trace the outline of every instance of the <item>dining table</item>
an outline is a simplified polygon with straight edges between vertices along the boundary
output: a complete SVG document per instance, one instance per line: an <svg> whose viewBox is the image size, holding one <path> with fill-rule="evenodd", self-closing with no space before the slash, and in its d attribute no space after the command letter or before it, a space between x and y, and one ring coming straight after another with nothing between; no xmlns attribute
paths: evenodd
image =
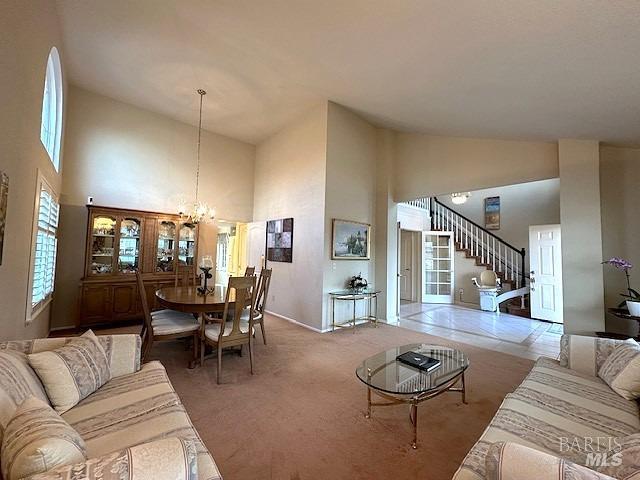
<svg viewBox="0 0 640 480"><path fill-rule="evenodd" d="M165 287L158 289L155 293L156 299L161 306L167 309L174 310L187 313L191 313L200 317L202 326L205 322L205 314L210 314L208 320L215 321L215 314L224 314L225 303L228 286L217 285L204 295L200 293L197 286L179 287ZM235 307L235 290L232 290L229 295L229 309ZM193 360L188 367L193 369L197 364ZM209 358L213 356L209 354L204 357Z"/></svg>
<svg viewBox="0 0 640 480"><path fill-rule="evenodd" d="M225 300L228 286L216 285L210 293L204 294L199 293L197 286L179 287L164 287L157 290L155 294L158 302L163 307L172 310L195 314L214 313L223 313L225 305ZM234 306L235 302L235 290L230 292L230 307Z"/></svg>

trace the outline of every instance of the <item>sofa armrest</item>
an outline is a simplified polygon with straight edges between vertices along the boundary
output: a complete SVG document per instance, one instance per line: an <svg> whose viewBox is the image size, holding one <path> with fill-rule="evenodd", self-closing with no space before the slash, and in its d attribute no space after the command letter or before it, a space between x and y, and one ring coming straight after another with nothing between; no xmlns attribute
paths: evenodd
<svg viewBox="0 0 640 480"><path fill-rule="evenodd" d="M579 480L614 480L613 477L608 476L548 453L540 451L513 442L498 442L490 446L485 460L486 464L486 480L562 480L566 479Z"/></svg>
<svg viewBox="0 0 640 480"><path fill-rule="evenodd" d="M607 358L616 347L625 341L596 337L564 334L560 339L561 347L559 359L560 365L585 374L596 376L601 367Z"/></svg>
<svg viewBox="0 0 640 480"><path fill-rule="evenodd" d="M24 480L119 480L123 478L132 479L177 480L197 480L197 454L195 446L192 441L173 437L135 446L99 457L91 458L82 463L58 467L47 472L31 476Z"/></svg>

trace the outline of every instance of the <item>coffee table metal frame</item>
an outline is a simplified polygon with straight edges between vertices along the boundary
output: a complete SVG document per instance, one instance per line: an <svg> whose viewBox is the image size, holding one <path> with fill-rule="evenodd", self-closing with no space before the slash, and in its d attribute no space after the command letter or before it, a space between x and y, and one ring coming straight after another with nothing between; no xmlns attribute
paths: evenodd
<svg viewBox="0 0 640 480"><path fill-rule="evenodd" d="M409 418L413 426L413 439L411 445L413 449L417 449L417 433L418 413L417 408L418 404L435 397L446 392L460 392L462 396L462 403L467 404L466 397L465 374L467 366L460 373L444 384L436 389L418 394L395 394L379 390L367 383L367 400L368 408L364 418L371 419L372 411L372 407L393 406L400 404L410 404ZM371 397L373 393L387 400L387 402L372 402ZM367 375L369 380L374 373L387 366L383 365L374 371L367 367ZM459 382L462 384L458 387L454 386Z"/></svg>

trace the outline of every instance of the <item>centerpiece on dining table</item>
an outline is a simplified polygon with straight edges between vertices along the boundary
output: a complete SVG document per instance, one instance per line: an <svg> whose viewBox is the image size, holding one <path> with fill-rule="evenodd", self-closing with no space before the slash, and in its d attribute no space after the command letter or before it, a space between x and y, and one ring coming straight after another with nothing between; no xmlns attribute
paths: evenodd
<svg viewBox="0 0 640 480"><path fill-rule="evenodd" d="M205 295L210 294L214 292L214 288L207 286L207 281L212 278L212 274L210 272L213 268L213 260L211 255L206 255L201 258L199 269L202 271L201 277L203 278L202 285L196 289L199 295Z"/></svg>

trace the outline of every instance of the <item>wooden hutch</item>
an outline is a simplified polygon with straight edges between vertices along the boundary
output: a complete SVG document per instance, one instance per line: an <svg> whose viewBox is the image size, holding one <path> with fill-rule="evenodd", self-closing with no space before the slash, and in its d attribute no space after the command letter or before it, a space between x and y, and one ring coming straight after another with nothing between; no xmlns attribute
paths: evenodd
<svg viewBox="0 0 640 480"><path fill-rule="evenodd" d="M198 226L184 222L176 215L89 205L85 257L85 273L81 282L78 326L105 324L141 318L142 314L135 274L138 268L142 273L150 307L156 308L155 291L164 286L173 286L175 281L175 270L177 265L197 265Z"/></svg>

